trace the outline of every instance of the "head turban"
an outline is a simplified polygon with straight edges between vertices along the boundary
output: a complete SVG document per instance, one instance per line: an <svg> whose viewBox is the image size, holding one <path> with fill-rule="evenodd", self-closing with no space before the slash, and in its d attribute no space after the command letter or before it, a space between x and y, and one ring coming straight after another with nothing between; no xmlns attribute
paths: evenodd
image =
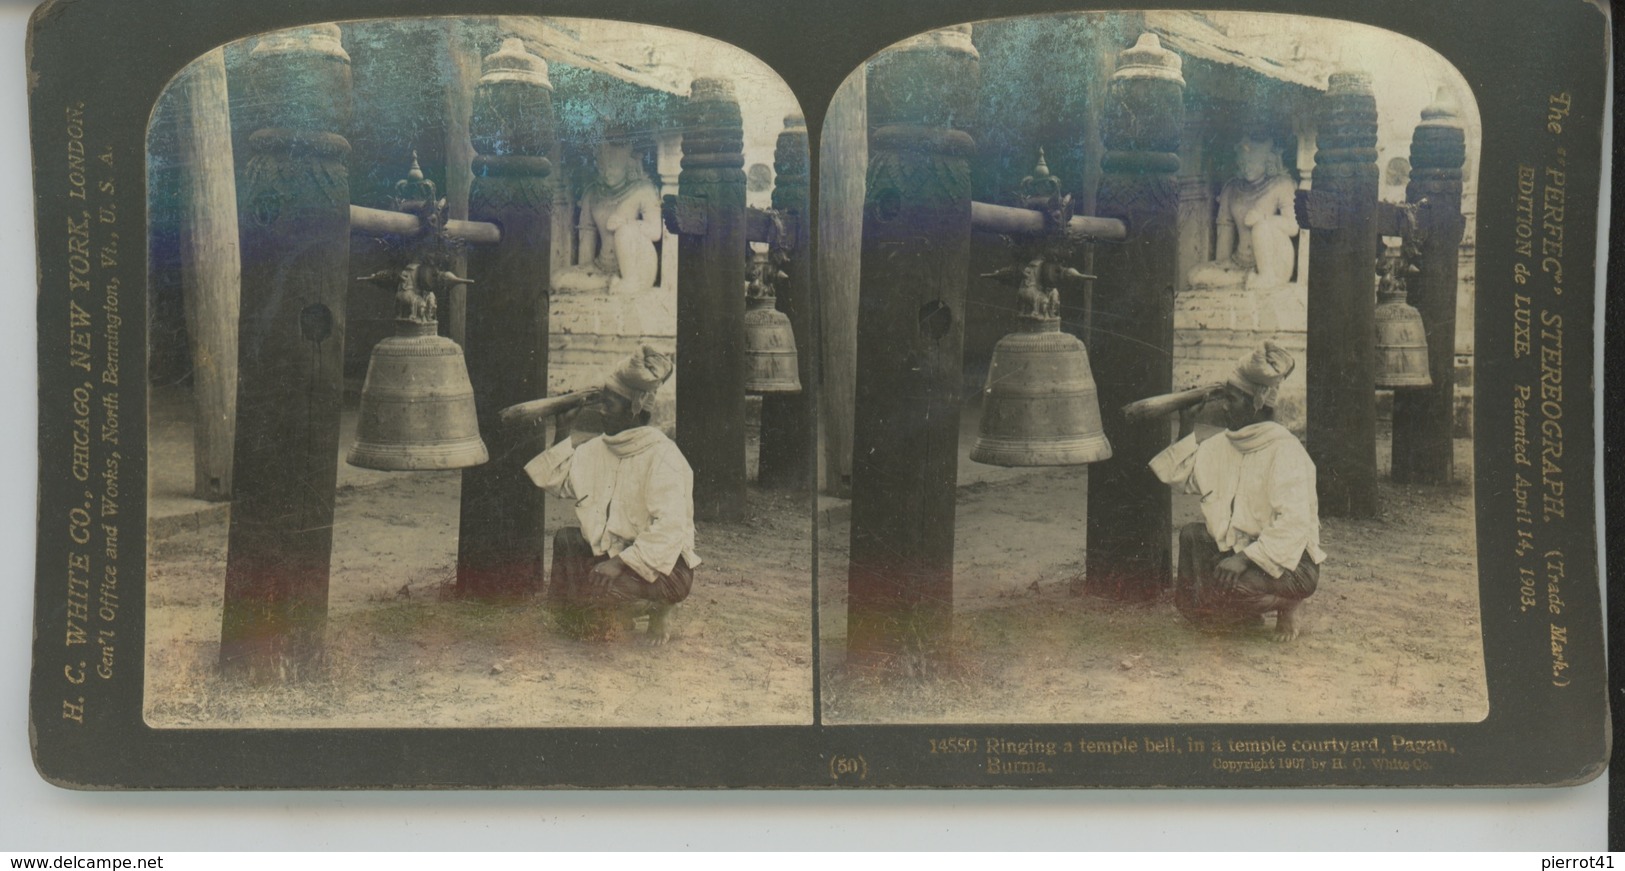
<svg viewBox="0 0 1625 871"><path fill-rule="evenodd" d="M643 345L639 350L628 357L608 375L604 385L606 389L632 401L634 412L642 411L647 402L672 374L673 364L671 358L649 345Z"/></svg>
<svg viewBox="0 0 1625 871"><path fill-rule="evenodd" d="M1263 345L1242 358L1226 383L1252 396L1254 408L1273 407L1277 404L1279 385L1294 370L1295 362L1291 354L1273 341L1266 340Z"/></svg>

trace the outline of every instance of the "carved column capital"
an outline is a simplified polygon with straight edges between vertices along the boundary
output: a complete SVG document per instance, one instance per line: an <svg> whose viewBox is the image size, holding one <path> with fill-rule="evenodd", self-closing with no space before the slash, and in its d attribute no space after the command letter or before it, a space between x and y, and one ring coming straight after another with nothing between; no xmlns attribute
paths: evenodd
<svg viewBox="0 0 1625 871"><path fill-rule="evenodd" d="M555 139L552 87L544 60L527 50L518 38L507 38L499 49L483 59L481 77L476 87L470 124L471 141L476 152L473 169L476 179L509 176L543 178L553 170L549 158Z"/></svg>

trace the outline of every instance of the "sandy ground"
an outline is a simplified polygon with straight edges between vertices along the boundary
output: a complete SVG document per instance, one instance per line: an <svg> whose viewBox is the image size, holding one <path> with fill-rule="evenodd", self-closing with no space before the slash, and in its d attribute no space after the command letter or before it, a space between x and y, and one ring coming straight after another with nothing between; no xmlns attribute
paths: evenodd
<svg viewBox="0 0 1625 871"><path fill-rule="evenodd" d="M459 473L399 473L365 486L339 486L328 627L329 675L296 687L252 688L215 677L227 528L220 520L173 530L150 545L146 720L156 727L659 726L802 724L811 722L811 513L807 496L752 490L745 522L699 525L697 549L703 560L690 598L677 610L674 637L665 648L647 648L634 634L596 643L569 640L537 602L498 606L454 599L445 594L454 577ZM549 499L549 530L566 520L565 507Z"/></svg>
<svg viewBox="0 0 1625 871"><path fill-rule="evenodd" d="M1141 606L1068 595L1069 581L1084 571L1083 513L1087 483L1087 468L1044 470L961 486L956 521L954 662L945 675L924 679L882 681L843 670L848 523L827 523L820 534L824 722L1420 722L1477 721L1488 714L1469 486L1402 487L1382 482L1379 517L1367 520L1323 519L1322 545L1329 555L1318 591L1301 610L1305 631L1295 643L1277 645L1264 633L1218 636L1197 632L1184 623L1168 597ZM1194 497L1175 499L1174 525L1201 519ZM1471 480L1470 443L1459 441L1456 476Z"/></svg>

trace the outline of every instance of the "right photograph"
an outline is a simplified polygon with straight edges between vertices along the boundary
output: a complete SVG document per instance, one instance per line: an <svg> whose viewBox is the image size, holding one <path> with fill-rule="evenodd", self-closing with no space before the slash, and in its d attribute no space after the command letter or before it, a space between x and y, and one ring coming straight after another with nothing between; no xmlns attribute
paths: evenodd
<svg viewBox="0 0 1625 871"><path fill-rule="evenodd" d="M1488 716L1473 484L1475 233L1481 118L1468 81L1423 42L1370 26L1308 16L1186 11L1126 11L986 20L921 34L885 49L848 77L828 111L820 140L819 679L822 723L1473 723Z"/></svg>

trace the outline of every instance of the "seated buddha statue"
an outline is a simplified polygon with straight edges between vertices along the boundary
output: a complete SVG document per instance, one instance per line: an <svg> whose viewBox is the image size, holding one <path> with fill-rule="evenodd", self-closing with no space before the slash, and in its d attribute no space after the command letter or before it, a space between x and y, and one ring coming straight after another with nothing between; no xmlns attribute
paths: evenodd
<svg viewBox="0 0 1625 871"><path fill-rule="evenodd" d="M1236 146L1238 174L1224 185L1218 203L1215 260L1195 267L1189 277L1190 287L1222 287L1240 285L1252 290L1269 290L1289 283L1296 258L1291 240L1300 233L1295 214L1296 184L1284 167L1280 146L1268 137L1246 136Z"/></svg>
<svg viewBox="0 0 1625 871"><path fill-rule="evenodd" d="M580 204L578 265L563 272L555 283L559 289L574 290L644 291L654 287L659 258L655 246L662 233L659 191L645 173L629 142L609 140L598 145L596 178L586 186Z"/></svg>

